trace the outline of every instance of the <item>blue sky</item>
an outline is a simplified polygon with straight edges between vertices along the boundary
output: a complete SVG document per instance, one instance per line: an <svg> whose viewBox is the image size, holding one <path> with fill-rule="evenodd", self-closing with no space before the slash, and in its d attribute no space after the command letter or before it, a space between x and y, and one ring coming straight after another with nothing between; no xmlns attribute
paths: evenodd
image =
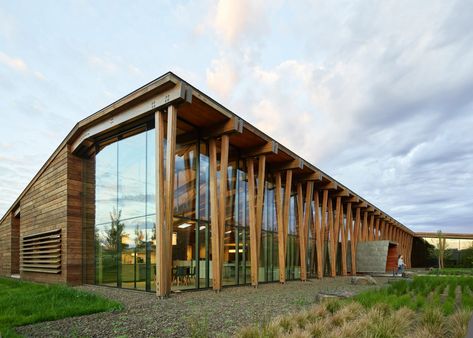
<svg viewBox="0 0 473 338"><path fill-rule="evenodd" d="M473 82L473 1L222 1L101 1L0 1L0 215L4 213L76 122L166 72L173 71L364 197L412 229L418 231L436 231L471 232L473 220Z"/></svg>

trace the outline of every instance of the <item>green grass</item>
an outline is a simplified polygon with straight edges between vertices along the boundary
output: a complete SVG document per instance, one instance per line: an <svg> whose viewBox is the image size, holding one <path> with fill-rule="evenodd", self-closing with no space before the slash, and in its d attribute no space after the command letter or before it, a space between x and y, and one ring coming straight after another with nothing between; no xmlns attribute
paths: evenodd
<svg viewBox="0 0 473 338"><path fill-rule="evenodd" d="M437 268L432 270L428 273L431 275L450 275L463 276L461 275L469 276L473 276L473 268L447 268L439 269Z"/></svg>
<svg viewBox="0 0 473 338"><path fill-rule="evenodd" d="M0 336L5 337L17 337L14 328L23 325L75 316L107 311L118 310L122 308L121 304L107 299L94 294L83 292L63 285L53 284L49 285L22 281L4 278L0 278Z"/></svg>

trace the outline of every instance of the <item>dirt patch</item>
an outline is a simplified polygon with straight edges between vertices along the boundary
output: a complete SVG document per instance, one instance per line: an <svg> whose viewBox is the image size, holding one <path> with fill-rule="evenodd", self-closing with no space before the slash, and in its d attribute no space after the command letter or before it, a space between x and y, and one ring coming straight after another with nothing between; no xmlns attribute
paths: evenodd
<svg viewBox="0 0 473 338"><path fill-rule="evenodd" d="M289 312L297 311L316 302L318 292L360 292L367 289L380 287L371 285L350 285L350 277L338 277L319 280L311 280L307 282L292 281L282 285L277 283L263 284L256 289L250 286L225 288L220 294L209 290L173 294L169 299L159 300L151 293L95 286L82 286L77 288L87 291L94 292L123 303L125 309L119 312L111 312L70 318L20 327L16 331L28 337L61 337L68 336L91 337L115 337L119 336L136 337L186 337L205 333L211 336L228 336L237 331L240 327L269 320L275 316ZM388 278L376 278L378 284L385 284Z"/></svg>

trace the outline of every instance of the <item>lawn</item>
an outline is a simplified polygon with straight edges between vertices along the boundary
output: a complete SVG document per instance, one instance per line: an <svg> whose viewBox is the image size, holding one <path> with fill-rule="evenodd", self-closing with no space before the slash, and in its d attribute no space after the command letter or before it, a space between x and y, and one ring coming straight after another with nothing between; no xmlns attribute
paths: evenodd
<svg viewBox="0 0 473 338"><path fill-rule="evenodd" d="M321 303L303 311L284 316L280 316L266 323L247 327L240 331L238 336L247 338L254 337L413 337L465 337L468 325L473 309L473 278L452 276L447 277L427 276L418 276L412 281L402 280L377 290L364 292L349 300L335 300Z"/></svg>
<svg viewBox="0 0 473 338"><path fill-rule="evenodd" d="M0 278L0 337L18 337L14 329L18 326L68 317L121 309L121 304L107 299L94 294L84 292L62 285L51 285L28 282L4 278Z"/></svg>

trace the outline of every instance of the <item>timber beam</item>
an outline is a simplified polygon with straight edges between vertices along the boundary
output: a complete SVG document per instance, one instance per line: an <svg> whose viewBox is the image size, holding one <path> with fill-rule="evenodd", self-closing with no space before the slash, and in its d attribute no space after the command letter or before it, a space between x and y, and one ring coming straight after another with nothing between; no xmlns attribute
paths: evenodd
<svg viewBox="0 0 473 338"><path fill-rule="evenodd" d="M337 190L338 186L337 183L333 182L327 182L329 183L321 184L319 187L320 190Z"/></svg>
<svg viewBox="0 0 473 338"><path fill-rule="evenodd" d="M308 181L322 181L322 176L320 172L313 172L313 173L301 175L299 175L296 177L293 178L297 181L303 182Z"/></svg>
<svg viewBox="0 0 473 338"><path fill-rule="evenodd" d="M304 163L303 159L298 158L285 162L283 162L279 164L275 164L271 166L272 171L278 172L295 169L303 169Z"/></svg>
<svg viewBox="0 0 473 338"><path fill-rule="evenodd" d="M245 158L250 157L256 157L261 155L274 154L278 154L278 149L279 147L277 142L273 141L270 141L264 144L244 150L241 154L241 157Z"/></svg>
<svg viewBox="0 0 473 338"><path fill-rule="evenodd" d="M332 196L336 197L349 197L350 195L348 191L348 190L342 188L342 190L337 192Z"/></svg>
<svg viewBox="0 0 473 338"><path fill-rule="evenodd" d="M237 117L232 117L227 120L199 130L200 131L191 132L181 135L177 137L177 143L186 143L194 140L199 137L206 139L211 138L216 138L225 135L230 135L236 133L242 133L243 131L244 121Z"/></svg>

